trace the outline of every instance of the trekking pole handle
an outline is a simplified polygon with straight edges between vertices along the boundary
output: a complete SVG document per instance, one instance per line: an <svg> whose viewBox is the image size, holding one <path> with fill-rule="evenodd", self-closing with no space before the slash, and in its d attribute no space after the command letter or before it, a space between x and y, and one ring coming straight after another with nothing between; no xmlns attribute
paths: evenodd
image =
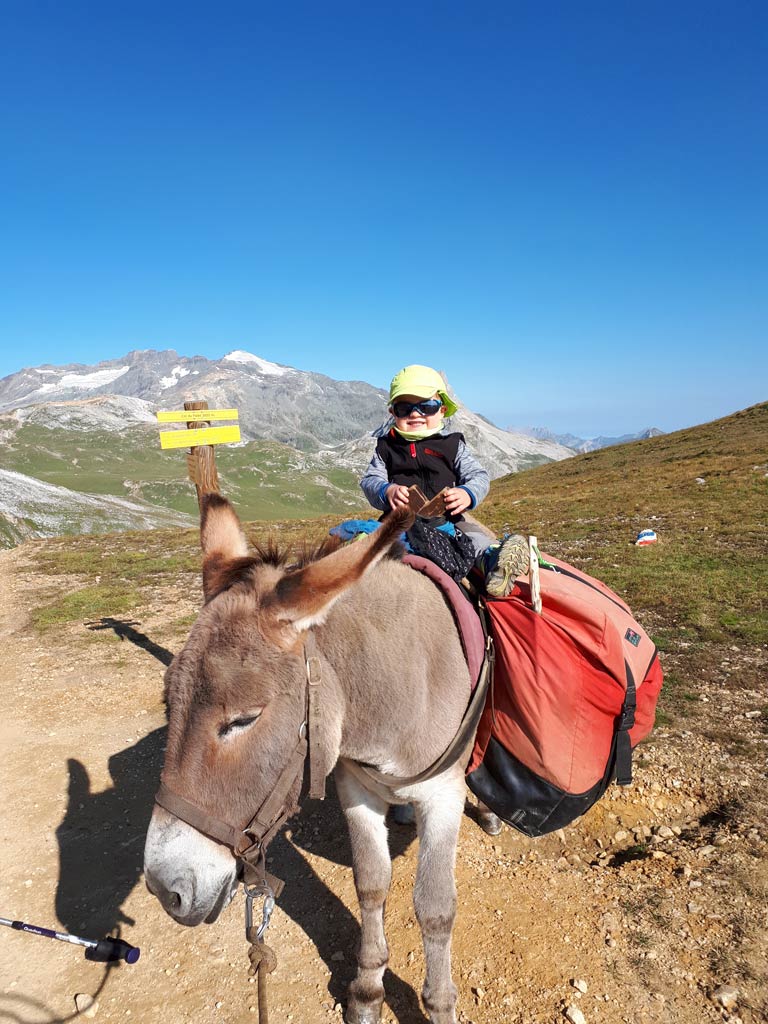
<svg viewBox="0 0 768 1024"><path fill-rule="evenodd" d="M123 960L130 965L137 962L140 956L140 949L118 938L107 937L98 941L87 949L85 953L85 958L91 961L102 962L112 962Z"/></svg>

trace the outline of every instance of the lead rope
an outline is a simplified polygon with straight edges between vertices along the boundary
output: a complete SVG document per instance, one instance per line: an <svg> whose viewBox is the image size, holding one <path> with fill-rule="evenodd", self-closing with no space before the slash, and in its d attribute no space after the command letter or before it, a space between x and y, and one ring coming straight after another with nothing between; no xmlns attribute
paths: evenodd
<svg viewBox="0 0 768 1024"><path fill-rule="evenodd" d="M275 970L277 963L275 951L264 942L264 935L267 929L275 903L274 894L268 883L259 885L251 887L245 886L246 902L245 914L246 928L246 937L250 943L249 958L251 965L248 974L257 978L258 1020L259 1024L268 1024L267 989L267 975ZM253 901L260 896L264 896L264 901L261 926L257 927L253 925Z"/></svg>
<svg viewBox="0 0 768 1024"><path fill-rule="evenodd" d="M267 975L273 972L277 965L277 955L263 940L275 906L275 892L270 884L271 877L264 871L256 885L244 884L246 900L245 911L245 925L246 937L250 944L248 956L250 961L249 975L256 976L258 989L258 1024L268 1024L267 989ZM313 635L310 631L305 638L305 665L307 681L307 695L306 718L300 734L304 731L309 744L309 774L310 780L309 795L313 798L324 799L325 793L324 777L318 761L318 737L320 716L319 703L319 688L321 681L321 665ZM264 898L261 924L258 928L253 925L253 901L260 897ZM283 883L277 883L279 892Z"/></svg>

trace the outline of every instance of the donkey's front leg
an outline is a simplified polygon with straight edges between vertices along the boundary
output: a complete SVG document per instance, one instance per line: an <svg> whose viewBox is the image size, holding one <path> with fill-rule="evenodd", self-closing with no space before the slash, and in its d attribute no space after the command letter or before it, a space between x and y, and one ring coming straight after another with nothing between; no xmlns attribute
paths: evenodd
<svg viewBox="0 0 768 1024"><path fill-rule="evenodd" d="M417 919L421 928L425 955L426 975L422 995L423 1002L433 1024L455 1024L455 1010L457 991L451 976L451 937L456 911L455 862L458 835L464 807L465 789L463 774L454 771L449 778L442 777L423 784L427 795L415 802L419 840L418 866L414 892L414 903Z"/></svg>
<svg viewBox="0 0 768 1024"><path fill-rule="evenodd" d="M347 1024L379 1024L384 994L383 976L389 957L383 924L384 906L391 880L391 860L388 847L385 819L388 804L366 790L340 762L335 771L338 796L346 817L351 841L355 885L361 913L361 933L358 957L358 974L348 988Z"/></svg>

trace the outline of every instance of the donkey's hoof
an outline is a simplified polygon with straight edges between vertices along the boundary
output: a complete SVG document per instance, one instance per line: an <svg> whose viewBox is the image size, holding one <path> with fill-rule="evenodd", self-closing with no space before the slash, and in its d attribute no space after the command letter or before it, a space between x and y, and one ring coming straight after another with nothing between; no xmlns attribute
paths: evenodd
<svg viewBox="0 0 768 1024"><path fill-rule="evenodd" d="M376 1006L370 1004L364 1005L363 1004L350 1002L344 1017L345 1024L380 1024L381 1018L381 1003Z"/></svg>
<svg viewBox="0 0 768 1024"><path fill-rule="evenodd" d="M491 836L495 836L499 835L502 829L502 824L501 820L496 814L491 811L483 811L478 813L478 823L481 829L487 834Z"/></svg>
<svg viewBox="0 0 768 1024"><path fill-rule="evenodd" d="M347 995L348 1000L344 1019L346 1024L379 1024L381 1017L381 1011L384 999L384 991L382 985L366 985L356 979L351 982Z"/></svg>

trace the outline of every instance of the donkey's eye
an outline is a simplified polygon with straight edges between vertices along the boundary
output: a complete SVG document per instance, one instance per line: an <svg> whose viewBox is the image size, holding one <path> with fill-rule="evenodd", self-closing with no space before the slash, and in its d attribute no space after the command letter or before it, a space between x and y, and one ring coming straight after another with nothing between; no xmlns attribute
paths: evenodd
<svg viewBox="0 0 768 1024"><path fill-rule="evenodd" d="M219 728L219 736L224 737L245 729L254 723L261 716L261 708L256 712L251 714L238 717L227 723L222 724Z"/></svg>

